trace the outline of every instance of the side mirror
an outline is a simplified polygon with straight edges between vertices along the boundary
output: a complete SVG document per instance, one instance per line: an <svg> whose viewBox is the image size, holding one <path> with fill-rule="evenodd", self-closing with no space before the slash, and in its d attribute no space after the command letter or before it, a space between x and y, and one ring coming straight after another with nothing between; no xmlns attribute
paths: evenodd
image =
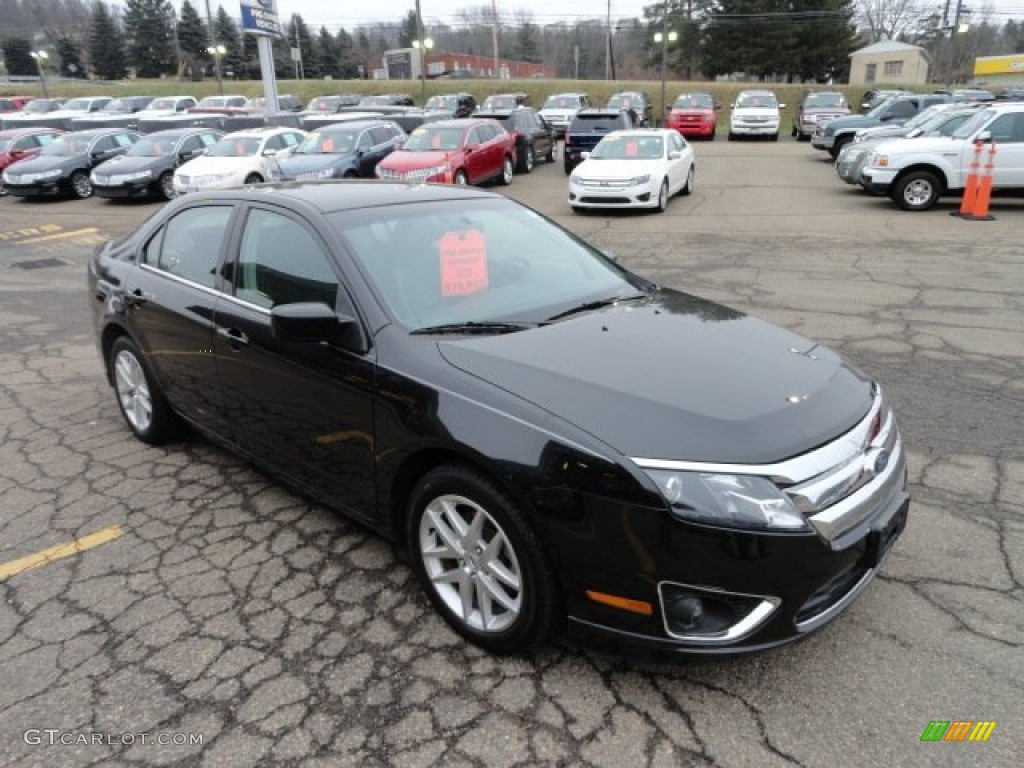
<svg viewBox="0 0 1024 768"><path fill-rule="evenodd" d="M585 151L581 153L581 157L584 161L585 160L589 158L591 154L589 151Z"/></svg>
<svg viewBox="0 0 1024 768"><path fill-rule="evenodd" d="M466 145L465 150L468 153L478 150L480 145L476 143L473 143Z"/></svg>
<svg viewBox="0 0 1024 768"><path fill-rule="evenodd" d="M669 160L677 160L681 158L682 154L679 150L673 150L669 152L668 157Z"/></svg>
<svg viewBox="0 0 1024 768"><path fill-rule="evenodd" d="M304 302L275 306L271 312L271 327L274 338L284 342L310 342L333 341L358 351L366 351L358 322L353 317L339 313L323 302Z"/></svg>
<svg viewBox="0 0 1024 768"><path fill-rule="evenodd" d="M274 156L278 154L278 150L268 148L263 151L262 155L267 157Z"/></svg>
<svg viewBox="0 0 1024 768"><path fill-rule="evenodd" d="M976 135L975 141L980 141L984 143L990 143L992 140L992 136L991 131L985 130Z"/></svg>

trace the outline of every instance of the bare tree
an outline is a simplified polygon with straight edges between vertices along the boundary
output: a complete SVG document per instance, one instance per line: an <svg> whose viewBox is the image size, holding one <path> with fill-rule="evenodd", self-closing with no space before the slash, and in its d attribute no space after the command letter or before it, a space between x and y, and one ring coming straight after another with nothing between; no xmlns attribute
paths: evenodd
<svg viewBox="0 0 1024 768"><path fill-rule="evenodd" d="M858 19L869 44L887 40L895 40L908 31L917 27L922 17L927 16L935 4L926 0L860 0L860 10Z"/></svg>

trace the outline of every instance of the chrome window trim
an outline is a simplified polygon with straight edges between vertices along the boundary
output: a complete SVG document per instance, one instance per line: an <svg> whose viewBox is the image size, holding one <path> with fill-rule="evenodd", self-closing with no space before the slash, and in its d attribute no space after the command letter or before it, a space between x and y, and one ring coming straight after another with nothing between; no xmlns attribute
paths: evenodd
<svg viewBox="0 0 1024 768"><path fill-rule="evenodd" d="M671 460L651 458L631 457L632 462L642 469L669 470L722 474L755 475L768 478L780 485L787 486L805 482L849 461L863 452L873 419L883 406L883 397L876 385L872 405L865 417L850 430L835 440L807 453L777 463L763 464L738 464Z"/></svg>
<svg viewBox="0 0 1024 768"><path fill-rule="evenodd" d="M272 315L271 311L258 305L244 301L221 291L184 278L148 264L141 263L137 266L142 270L154 275L160 276L187 287L193 288L219 299L223 299L268 316Z"/></svg>

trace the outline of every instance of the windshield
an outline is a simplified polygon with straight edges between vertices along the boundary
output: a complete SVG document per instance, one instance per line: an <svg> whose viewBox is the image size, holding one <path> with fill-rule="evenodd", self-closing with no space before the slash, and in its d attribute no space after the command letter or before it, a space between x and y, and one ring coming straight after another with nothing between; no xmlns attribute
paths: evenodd
<svg viewBox="0 0 1024 768"><path fill-rule="evenodd" d="M422 127L414 130L403 146L404 150L415 151L453 151L462 147L466 129L459 127Z"/></svg>
<svg viewBox="0 0 1024 768"><path fill-rule="evenodd" d="M340 104L340 97L316 97L307 102L306 111L334 112Z"/></svg>
<svg viewBox="0 0 1024 768"><path fill-rule="evenodd" d="M777 108L777 101L773 93L757 93L755 94L741 94L734 105L738 108Z"/></svg>
<svg viewBox="0 0 1024 768"><path fill-rule="evenodd" d="M968 113L958 112L951 112L947 110L938 110L928 115L925 119L921 120L916 119L904 124L904 128L914 128L919 127L925 132L938 130L946 126L952 121L957 120L956 125L959 126L965 121ZM926 113L922 113L916 117L920 117ZM947 134L953 131L946 131ZM914 125L910 124L913 121Z"/></svg>
<svg viewBox="0 0 1024 768"><path fill-rule="evenodd" d="M449 202L413 204L334 213L328 219L391 312L408 329L467 322L538 322L581 302L638 293L617 267L588 246L532 210L505 199L471 199L454 205Z"/></svg>
<svg viewBox="0 0 1024 768"><path fill-rule="evenodd" d="M223 107L227 105L227 97L210 97L205 97L198 102L198 107Z"/></svg>
<svg viewBox="0 0 1024 768"><path fill-rule="evenodd" d="M891 101L893 101L896 97L891 96L876 104L866 115L866 117L874 119L880 118L886 111Z"/></svg>
<svg viewBox="0 0 1024 768"><path fill-rule="evenodd" d="M457 98L453 96L433 96L425 103L425 109L430 110L436 110L455 109L457 106Z"/></svg>
<svg viewBox="0 0 1024 768"><path fill-rule="evenodd" d="M903 129L911 129L924 126L935 118L942 110L942 105L933 105L919 113L902 125Z"/></svg>
<svg viewBox="0 0 1024 768"><path fill-rule="evenodd" d="M607 105L609 107L617 107L625 109L630 109L640 106L642 101L638 94L630 93L625 93L621 94L616 94L609 98Z"/></svg>
<svg viewBox="0 0 1024 768"><path fill-rule="evenodd" d="M63 105L62 109L66 110L81 111L88 111L91 105L90 101L86 99L71 99Z"/></svg>
<svg viewBox="0 0 1024 768"><path fill-rule="evenodd" d="M575 96L553 96L548 98L544 105L543 109L577 109L579 106L579 98Z"/></svg>
<svg viewBox="0 0 1024 768"><path fill-rule="evenodd" d="M648 136L636 134L613 135L602 138L589 157L599 159L617 159L638 160L661 159L664 154L664 142L661 136Z"/></svg>
<svg viewBox="0 0 1024 768"><path fill-rule="evenodd" d="M484 102L481 111L502 110L514 109L517 105L516 97L512 96L490 96Z"/></svg>
<svg viewBox="0 0 1024 768"><path fill-rule="evenodd" d="M48 100L34 100L27 105L24 109L24 113L45 113L50 111L54 111L60 107L59 102Z"/></svg>
<svg viewBox="0 0 1024 768"><path fill-rule="evenodd" d="M673 105L673 109L714 109L714 102L712 96L706 93L693 93L691 94L681 94L677 99Z"/></svg>
<svg viewBox="0 0 1024 768"><path fill-rule="evenodd" d="M102 112L109 113L131 113L133 108L131 103L121 99L114 99L106 104L101 110Z"/></svg>
<svg viewBox="0 0 1024 768"><path fill-rule="evenodd" d="M395 103L395 100L391 96L385 95L380 95L378 96L368 96L361 99L359 103L361 105L380 105L387 106Z"/></svg>
<svg viewBox="0 0 1024 768"><path fill-rule="evenodd" d="M176 139L164 139L148 137L143 137L129 148L126 155L133 157L164 157L172 154L176 145Z"/></svg>
<svg viewBox="0 0 1024 768"><path fill-rule="evenodd" d="M6 139L0 138L0 152L5 152L9 148L13 141L12 139Z"/></svg>
<svg viewBox="0 0 1024 768"><path fill-rule="evenodd" d="M43 148L40 153L41 155L52 156L74 156L84 154L88 151L89 141L82 138L70 135L55 140Z"/></svg>
<svg viewBox="0 0 1024 768"><path fill-rule="evenodd" d="M144 109L153 111L158 110L174 110L176 107L176 102L172 99L155 99Z"/></svg>
<svg viewBox="0 0 1024 768"><path fill-rule="evenodd" d="M352 152L358 136L358 131L338 131L318 132L314 131L308 135L294 151L294 154L310 155L319 154L340 154Z"/></svg>
<svg viewBox="0 0 1024 768"><path fill-rule="evenodd" d="M261 139L256 137L233 137L220 140L210 148L207 154L214 157L246 157L258 155L261 145Z"/></svg>
<svg viewBox="0 0 1024 768"><path fill-rule="evenodd" d="M842 94L836 93L820 93L808 95L803 104L804 109L817 108L844 108L848 106L845 98Z"/></svg>
<svg viewBox="0 0 1024 768"><path fill-rule="evenodd" d="M969 138L995 116L996 112L990 109L986 109L980 111L971 118L952 134L952 138L961 139Z"/></svg>

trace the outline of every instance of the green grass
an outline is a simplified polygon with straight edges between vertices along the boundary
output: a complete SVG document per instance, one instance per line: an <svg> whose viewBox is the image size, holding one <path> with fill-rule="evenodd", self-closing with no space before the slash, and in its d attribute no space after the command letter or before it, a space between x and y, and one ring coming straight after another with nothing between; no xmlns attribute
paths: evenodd
<svg viewBox="0 0 1024 768"><path fill-rule="evenodd" d="M523 80L446 79L426 81L425 97L437 94L466 91L472 93L481 103L488 94L516 91L526 92L537 109L549 95L560 92L581 91L589 94L594 104L603 105L611 94L621 90L645 90L653 100L656 116L660 109L660 81L527 79ZM857 107L865 86L824 86L809 84L718 83L669 81L666 85L666 101L670 105L677 95L685 91L700 90L711 92L718 103L727 108L740 90L759 88L772 89L786 106L783 125L787 126L794 110L807 90L835 89L844 92L852 106ZM48 83L51 96L67 97L99 94L115 96L132 95L165 95L190 94L199 97L218 94L218 84L213 78L198 82L173 79L129 80L117 85L87 82L76 83L56 82ZM336 93L408 93L421 105L424 99L420 81L328 80L278 80L279 93L296 95L305 101L315 96ZM224 92L252 96L262 95L262 82L224 80ZM40 85L27 83L0 83L0 95L41 93Z"/></svg>

